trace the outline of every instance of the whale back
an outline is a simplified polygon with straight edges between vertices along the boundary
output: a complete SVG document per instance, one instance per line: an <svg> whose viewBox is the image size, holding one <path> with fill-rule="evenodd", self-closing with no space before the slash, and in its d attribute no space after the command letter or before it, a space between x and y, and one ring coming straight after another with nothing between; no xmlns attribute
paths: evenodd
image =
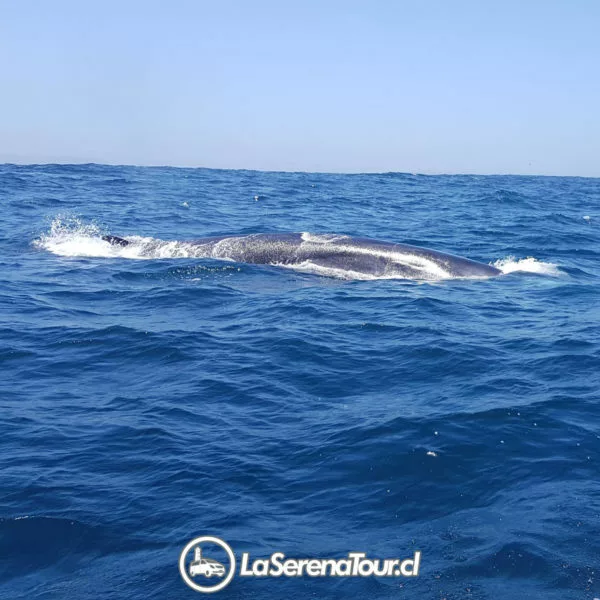
<svg viewBox="0 0 600 600"><path fill-rule="evenodd" d="M350 278L399 278L429 280L455 278L491 277L502 273L495 267L465 258L427 248L405 244L337 234L281 233L260 233L235 236L219 236L202 238L181 244L194 248L193 257L208 258L248 263L290 267L325 275ZM114 236L104 236L103 239L113 245L126 246L130 244L128 240Z"/></svg>

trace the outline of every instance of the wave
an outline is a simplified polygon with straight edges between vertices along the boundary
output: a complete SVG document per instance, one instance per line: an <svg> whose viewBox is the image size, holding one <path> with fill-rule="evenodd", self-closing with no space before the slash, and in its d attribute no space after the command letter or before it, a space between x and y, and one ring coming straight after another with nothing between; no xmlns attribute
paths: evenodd
<svg viewBox="0 0 600 600"><path fill-rule="evenodd" d="M237 238L233 237L217 243L214 251L207 255L206 248L202 245L181 241L167 241L152 237L136 236L128 236L123 238L130 243L125 246L110 243L101 237L108 233L94 223L86 223L75 217L56 217L52 223L48 232L42 234L32 242L34 246L59 256L70 257L121 258L136 260L191 258L216 258L220 260L233 260L227 256L229 245L234 244ZM310 260L294 264L284 264L273 261L272 266L283 267L301 272L349 280L399 279L398 274L369 274L345 268L338 268L316 264ZM517 272L534 273L549 276L558 276L562 273L556 264L540 261L532 257L520 259L511 256L490 263L504 274ZM315 244L338 243L347 236L332 234L314 234L305 232L301 235L304 242ZM439 280L453 277L431 261L425 261L427 264L410 264L415 268L431 271L426 279ZM412 257L416 260L424 262L423 257ZM411 258L403 254L404 261Z"/></svg>
<svg viewBox="0 0 600 600"><path fill-rule="evenodd" d="M532 257L521 259L517 259L513 256L502 259L500 259L493 263L495 267L502 271L503 274L508 274L516 272L533 273L555 277L564 274L557 265L553 263L540 261Z"/></svg>

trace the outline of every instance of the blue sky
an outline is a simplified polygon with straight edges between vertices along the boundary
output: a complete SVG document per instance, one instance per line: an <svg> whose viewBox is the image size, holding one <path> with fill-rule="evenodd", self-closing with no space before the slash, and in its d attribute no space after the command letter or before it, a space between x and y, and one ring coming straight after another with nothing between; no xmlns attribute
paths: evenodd
<svg viewBox="0 0 600 600"><path fill-rule="evenodd" d="M0 47L3 83L0 98L0 162L91 162L339 172L396 171L434 173L521 173L600 176L600 3L593 1L363 1L150 1L64 1L0 0Z"/></svg>

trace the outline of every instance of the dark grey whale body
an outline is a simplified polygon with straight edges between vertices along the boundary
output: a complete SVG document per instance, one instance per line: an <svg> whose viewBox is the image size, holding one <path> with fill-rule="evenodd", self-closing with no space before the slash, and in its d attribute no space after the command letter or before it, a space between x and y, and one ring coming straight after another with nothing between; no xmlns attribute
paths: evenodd
<svg viewBox="0 0 600 600"><path fill-rule="evenodd" d="M288 266L334 276L344 275L383 278L431 279L489 277L501 274L500 270L492 266L457 256L406 244L388 242L344 235L327 234L285 233L281 234L253 234L234 236L209 237L181 243L187 247L186 256L219 259L248 263ZM135 243L115 236L103 236L104 240L114 245L125 246Z"/></svg>

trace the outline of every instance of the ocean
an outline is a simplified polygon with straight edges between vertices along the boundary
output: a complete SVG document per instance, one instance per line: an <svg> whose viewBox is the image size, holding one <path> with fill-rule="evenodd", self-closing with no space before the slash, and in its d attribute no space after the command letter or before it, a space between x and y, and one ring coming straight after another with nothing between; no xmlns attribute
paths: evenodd
<svg viewBox="0 0 600 600"><path fill-rule="evenodd" d="M0 312L2 376L0 380L0 597L10 599L201 598L181 577L177 562L185 545L199 536L216 536L253 560L281 552L287 557L345 558L351 551L382 559L421 555L418 577L235 577L213 597L249 598L595 599L600 590L600 179L559 177L386 174L349 175L90 165L0 166ZM339 233L424 246L497 266L504 274L489 278L379 279L193 257L184 242L195 238L258 232ZM128 247L110 246L101 235L119 235L136 242Z"/></svg>

